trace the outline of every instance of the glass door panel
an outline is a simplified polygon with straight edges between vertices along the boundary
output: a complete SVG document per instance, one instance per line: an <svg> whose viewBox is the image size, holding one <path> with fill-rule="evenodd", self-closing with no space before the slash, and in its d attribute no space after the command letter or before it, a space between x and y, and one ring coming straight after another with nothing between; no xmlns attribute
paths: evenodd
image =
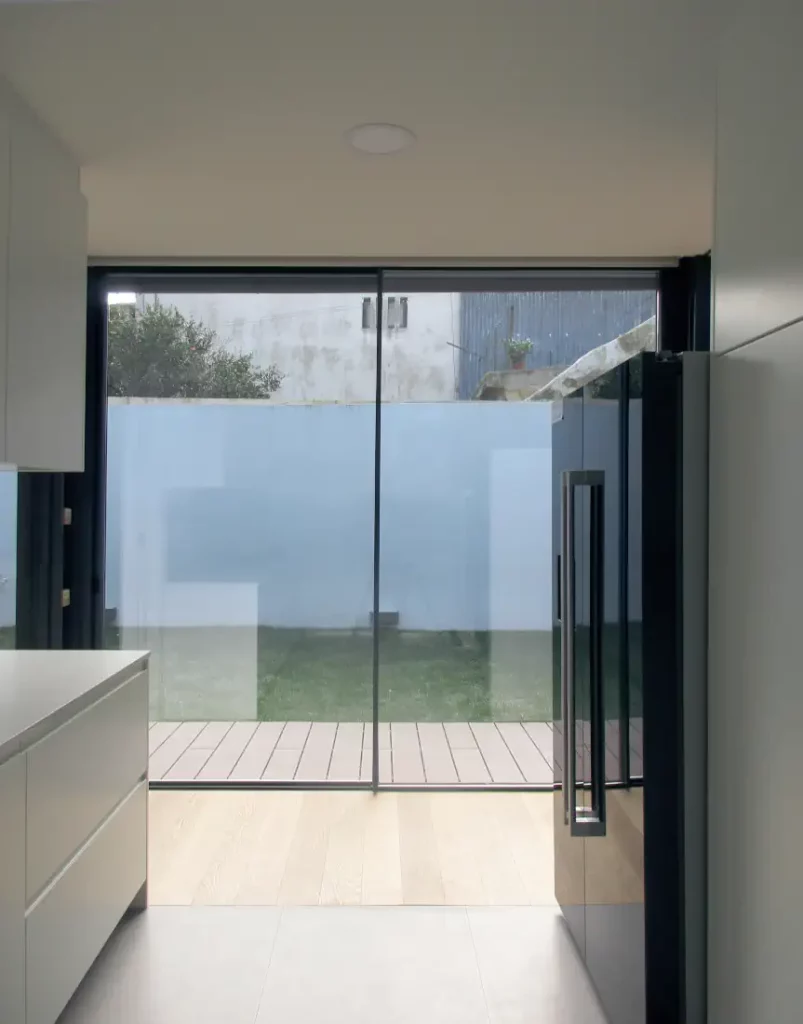
<svg viewBox="0 0 803 1024"><path fill-rule="evenodd" d="M372 625L376 386L375 277L309 284L257 283L254 290L171 291L169 280L154 288L145 278L134 293L113 294L109 299L107 645L151 649L152 778L171 781L369 782L373 671Z"/></svg>
<svg viewBox="0 0 803 1024"><path fill-rule="evenodd" d="M379 617L380 784L388 785L553 786L553 766L552 421L554 396L574 390L561 375L601 345L610 359L609 343L639 329L654 313L654 290L628 287L628 282L574 283L535 274L504 279L485 274L480 284L472 276L393 273L383 274ZM578 757L587 745L587 708L579 720Z"/></svg>
<svg viewBox="0 0 803 1024"><path fill-rule="evenodd" d="M146 271L111 293L109 305L107 644L153 650L154 778L287 782L357 782L402 785L553 786L553 422L555 403L640 347L654 325L654 291L629 279L557 279L552 275L457 275L388 273L381 275L258 274L227 279L147 277ZM576 752L582 800L591 707L581 665ZM577 508L579 538L587 535L590 511L582 495ZM378 765L373 768L374 696L378 696ZM588 611L581 603L580 650ZM382 359L377 361L377 333L381 323ZM382 542L375 559L375 526Z"/></svg>

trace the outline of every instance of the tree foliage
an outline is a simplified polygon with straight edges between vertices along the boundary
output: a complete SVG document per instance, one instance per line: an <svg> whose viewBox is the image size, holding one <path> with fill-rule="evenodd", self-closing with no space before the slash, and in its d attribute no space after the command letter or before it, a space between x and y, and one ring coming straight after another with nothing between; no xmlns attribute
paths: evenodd
<svg viewBox="0 0 803 1024"><path fill-rule="evenodd" d="M275 365L262 369L255 365L253 353L230 353L223 348L216 333L191 317L186 317L174 307L152 304L135 313L130 306L114 305L109 307L108 338L108 395L121 397L267 399L280 387L283 376Z"/></svg>

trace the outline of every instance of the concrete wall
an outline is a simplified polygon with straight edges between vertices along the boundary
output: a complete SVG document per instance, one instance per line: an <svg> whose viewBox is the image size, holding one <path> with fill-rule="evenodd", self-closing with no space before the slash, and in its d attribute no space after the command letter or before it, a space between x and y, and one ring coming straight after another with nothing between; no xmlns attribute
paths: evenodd
<svg viewBox="0 0 803 1024"><path fill-rule="evenodd" d="M803 773L803 692L801 650L803 470L803 206L803 136L800 131L800 98L803 93L803 67L798 46L803 35L803 8L781 0L751 0L723 8L723 33L718 64L718 136L714 265L716 357L712 368L710 594L709 787L709 1021L716 1024L790 1024L803 1016L803 891L800 868L803 822L797 810Z"/></svg>
<svg viewBox="0 0 803 1024"><path fill-rule="evenodd" d="M373 600L374 408L370 405L283 406L274 404L116 400L109 409L107 606L117 607L120 622L129 629L186 625L267 625L287 627L346 628L367 627ZM548 403L411 403L383 406L381 608L399 613L401 629L466 630L551 629L551 421Z"/></svg>
<svg viewBox="0 0 803 1024"><path fill-rule="evenodd" d="M168 294L158 297L166 305L172 305L215 331L227 349L253 353L259 366L275 364L286 377L273 399L277 403L302 402L373 402L376 390L376 330L362 328L362 299L370 298L376 311L375 294ZM460 295L450 293L409 295L407 328L386 330L383 345L383 393L386 401L447 401L455 399L459 350L450 343L460 342Z"/></svg>

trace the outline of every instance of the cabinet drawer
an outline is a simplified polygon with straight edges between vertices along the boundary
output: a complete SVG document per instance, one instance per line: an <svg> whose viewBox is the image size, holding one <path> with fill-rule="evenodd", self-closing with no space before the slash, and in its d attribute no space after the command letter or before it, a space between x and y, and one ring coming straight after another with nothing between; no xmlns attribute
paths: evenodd
<svg viewBox="0 0 803 1024"><path fill-rule="evenodd" d="M26 924L26 974L27 1024L53 1024L99 953L144 881L146 874L146 837L147 783L142 782L131 794L28 913Z"/></svg>
<svg viewBox="0 0 803 1024"><path fill-rule="evenodd" d="M29 750L27 768L27 899L28 905L147 771L148 721L148 674L144 671L77 716Z"/></svg>

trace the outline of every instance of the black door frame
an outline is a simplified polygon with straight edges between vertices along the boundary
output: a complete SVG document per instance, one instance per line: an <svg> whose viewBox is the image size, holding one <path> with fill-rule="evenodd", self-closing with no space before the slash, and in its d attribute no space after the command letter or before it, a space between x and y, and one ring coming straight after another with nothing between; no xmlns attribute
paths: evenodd
<svg viewBox="0 0 803 1024"><path fill-rule="evenodd" d="M174 290L180 277L182 290L209 290L214 284L258 287L267 278L280 279L289 287L293 281L370 275L381 298L385 272L403 276L410 290L450 290L491 281L495 290L521 289L523 280L548 282L550 288L576 288L585 276L597 286L616 287L648 270L649 266L605 270L583 269L479 270L427 268L412 270L390 267L301 268L93 266L88 271L85 472L78 474L20 474L18 549L18 636L30 647L101 649L104 643L105 603L106 401L106 294L112 281L117 290L128 290L145 278L155 290L168 283ZM682 259L676 266L657 269L659 303L658 326L662 347L675 351L707 347L707 299L710 277L709 256ZM378 776L379 652L378 632L381 442L381 306L377 304L377 350L373 605L375 617L372 677L374 721L372 743L374 755L373 779L365 783L323 783L319 786L405 790L430 789L531 789L539 787L399 786L381 785ZM253 788L251 783L208 783L209 788ZM300 784L265 782L260 787L286 788ZM64 526L64 507L71 509L72 525ZM62 609L62 590L69 590L69 604ZM190 788L183 783L166 783L173 788Z"/></svg>

